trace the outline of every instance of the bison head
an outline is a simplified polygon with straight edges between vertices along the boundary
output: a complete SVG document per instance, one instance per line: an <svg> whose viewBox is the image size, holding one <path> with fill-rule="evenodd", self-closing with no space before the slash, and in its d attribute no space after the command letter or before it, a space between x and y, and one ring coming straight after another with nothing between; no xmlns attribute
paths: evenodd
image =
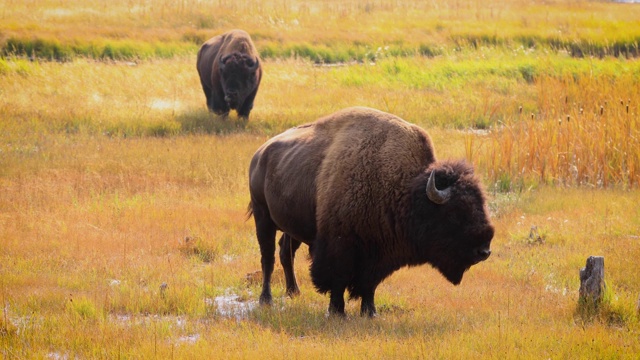
<svg viewBox="0 0 640 360"><path fill-rule="evenodd" d="M416 263L428 262L437 269L452 283L456 285L461 282L464 272L474 265L487 259L491 255L490 244L494 234L494 229L490 222L483 192L478 179L474 176L472 168L464 161L457 162L439 162L434 164L415 180L412 190L411 224L409 236L416 249Z"/></svg>
<svg viewBox="0 0 640 360"><path fill-rule="evenodd" d="M243 104L245 99L257 88L259 79L257 72L259 65L259 61L257 57L255 58L245 54L238 53L234 53L221 57L219 69L221 80L221 84L225 95L224 100L231 109L236 109Z"/></svg>

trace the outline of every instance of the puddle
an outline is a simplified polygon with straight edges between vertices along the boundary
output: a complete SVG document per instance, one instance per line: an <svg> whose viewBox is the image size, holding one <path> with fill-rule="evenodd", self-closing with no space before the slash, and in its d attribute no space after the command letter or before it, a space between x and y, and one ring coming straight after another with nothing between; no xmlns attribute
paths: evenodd
<svg viewBox="0 0 640 360"><path fill-rule="evenodd" d="M253 300L241 301L240 296L233 294L228 295L219 296L212 300L208 299L205 300L207 304L215 306L217 313L224 317L235 318L238 320L246 319L250 313L257 306L257 302Z"/></svg>
<svg viewBox="0 0 640 360"><path fill-rule="evenodd" d="M154 315L142 315L120 314L112 314L108 316L112 321L126 327L137 326L146 326L151 324L154 322L165 322L170 324L170 326L172 325L179 329L185 329L187 322L186 316Z"/></svg>

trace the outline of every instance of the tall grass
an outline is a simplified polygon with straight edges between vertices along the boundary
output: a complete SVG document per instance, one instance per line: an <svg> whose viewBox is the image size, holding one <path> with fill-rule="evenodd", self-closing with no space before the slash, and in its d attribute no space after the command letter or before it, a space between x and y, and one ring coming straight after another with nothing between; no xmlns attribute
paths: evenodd
<svg viewBox="0 0 640 360"><path fill-rule="evenodd" d="M601 188L617 185L627 188L640 186L640 139L638 98L640 98L637 76L623 77L602 75L597 77L583 77L565 76L560 78L544 76L537 79L538 105L535 112L523 111L516 116L506 118L504 124L490 135L483 153L475 159L487 168L489 178L495 183L503 183L499 187L520 188L533 184L549 184L569 186L587 186Z"/></svg>

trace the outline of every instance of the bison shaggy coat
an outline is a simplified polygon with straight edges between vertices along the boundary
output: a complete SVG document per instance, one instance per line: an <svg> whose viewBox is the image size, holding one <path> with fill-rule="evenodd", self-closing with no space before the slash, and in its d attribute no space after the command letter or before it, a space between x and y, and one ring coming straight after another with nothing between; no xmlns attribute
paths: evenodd
<svg viewBox="0 0 640 360"><path fill-rule="evenodd" d="M254 101L262 76L262 71L258 53L249 35L243 30L233 30L224 34L213 37L204 43L198 52L197 61L197 67L202 87L206 97L209 110L219 115L226 116L231 109L235 109L239 117L248 118L253 106Z"/></svg>
<svg viewBox="0 0 640 360"><path fill-rule="evenodd" d="M429 263L454 284L459 284L465 271L475 264L488 258L494 231L489 219L483 191L470 166L463 161L437 161L429 136L424 130L393 115L372 109L359 107L345 109L311 123L293 128L271 139L259 148L253 157L249 169L251 202L248 209L254 216L262 260L263 288L260 300L264 305L272 302L270 284L275 258L275 233L282 230L280 257L285 273L287 293L293 295L299 292L293 272L293 260L296 249L303 243L310 246L312 282L320 293L330 293L329 312L344 315L344 291L348 291L351 298L361 298L361 315L375 315L374 295L377 285L399 268Z"/></svg>

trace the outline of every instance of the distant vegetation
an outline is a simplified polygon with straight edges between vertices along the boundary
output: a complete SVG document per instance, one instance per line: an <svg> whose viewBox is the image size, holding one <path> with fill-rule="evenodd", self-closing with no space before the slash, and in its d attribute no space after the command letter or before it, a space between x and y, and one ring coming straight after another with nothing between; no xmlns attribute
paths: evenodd
<svg viewBox="0 0 640 360"><path fill-rule="evenodd" d="M108 10L98 1L69 1L62 7L55 1L9 3L0 15L0 52L5 56L18 55L65 62L76 57L113 60L139 60L180 56L190 53L209 37L232 28L249 28L264 59L297 57L320 63L332 63L356 61L375 61L381 48L389 55L398 57L429 56L484 47L515 49L520 48L565 52L575 57L636 57L640 55L640 28L638 24L638 10L623 4L614 5L595 2L558 2L552 8L531 1L517 0L500 3L435 1L411 3L385 0L375 1L282 1L204 2L192 0L154 2L121 0L109 3ZM598 15L607 13L608 19Z"/></svg>

